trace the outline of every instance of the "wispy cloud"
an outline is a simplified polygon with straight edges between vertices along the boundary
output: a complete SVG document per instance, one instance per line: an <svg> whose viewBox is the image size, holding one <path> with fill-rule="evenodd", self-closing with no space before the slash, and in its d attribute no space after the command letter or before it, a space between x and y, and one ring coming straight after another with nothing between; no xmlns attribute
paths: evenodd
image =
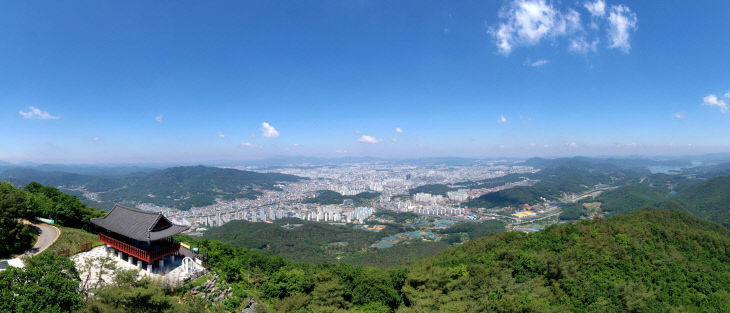
<svg viewBox="0 0 730 313"><path fill-rule="evenodd" d="M261 127L261 132L263 137L270 138L278 138L279 136L279 132L270 124L266 122L262 122Z"/></svg>
<svg viewBox="0 0 730 313"><path fill-rule="evenodd" d="M585 2L584 7L590 12L591 16L598 17L603 17L605 13L606 3L602 0L596 0L598 1L590 2Z"/></svg>
<svg viewBox="0 0 730 313"><path fill-rule="evenodd" d="M219 131L218 130L217 135L219 138L225 138L225 134L223 132Z"/></svg>
<svg viewBox="0 0 730 313"><path fill-rule="evenodd" d="M398 127L393 130L397 133L404 133L404 130Z"/></svg>
<svg viewBox="0 0 730 313"><path fill-rule="evenodd" d="M631 46L629 42L630 32L637 29L637 16L628 7L621 5L616 6L612 6L608 17L609 27L608 31L610 44L609 45L610 48L617 48L625 53L630 53Z"/></svg>
<svg viewBox="0 0 730 313"><path fill-rule="evenodd" d="M164 115L162 114L160 114L156 116L155 119L158 123L162 123L163 121Z"/></svg>
<svg viewBox="0 0 730 313"><path fill-rule="evenodd" d="M573 142L569 142L571 143L566 143L566 147L567 146L571 148L576 148L578 146L577 143Z"/></svg>
<svg viewBox="0 0 730 313"><path fill-rule="evenodd" d="M672 115L677 119L683 119L687 116L683 113L679 112Z"/></svg>
<svg viewBox="0 0 730 313"><path fill-rule="evenodd" d="M376 144L382 141L374 137L366 135L362 135L357 141L363 143Z"/></svg>
<svg viewBox="0 0 730 313"><path fill-rule="evenodd" d="M252 148L260 148L261 146L254 144L253 144L249 142L242 142L238 145L241 147Z"/></svg>
<svg viewBox="0 0 730 313"><path fill-rule="evenodd" d="M499 119L498 117L498 122L501 123L505 123L507 122L507 118L503 115L500 115Z"/></svg>
<svg viewBox="0 0 730 313"><path fill-rule="evenodd" d="M97 142L101 140L101 138L97 136L93 137L92 140L93 142Z"/></svg>
<svg viewBox="0 0 730 313"><path fill-rule="evenodd" d="M637 29L637 16L625 5L615 5L608 7L603 0L587 2L577 9L581 10L586 9L590 17L590 28L585 27L580 13L575 8L557 8L551 1L543 0L513 0L499 10L499 22L488 29L494 39L499 53L509 55L514 48L522 46L534 46L544 40L549 40L555 44L557 38L566 38L570 43L568 47L571 52L584 53L596 51L600 41L598 38L602 36L600 26L607 24L606 32L609 38L609 48L616 48L626 53L630 51L630 34Z"/></svg>
<svg viewBox="0 0 730 313"><path fill-rule="evenodd" d="M540 59L535 61L532 61L528 59L526 60L526 64L532 67L539 67L545 65L549 63L549 60L544 59Z"/></svg>
<svg viewBox="0 0 730 313"><path fill-rule="evenodd" d="M594 39L593 41L589 42L583 37L579 37L577 38L571 39L569 47L569 51L581 54L585 54L589 52L593 52L597 51L597 48L599 41L598 39Z"/></svg>
<svg viewBox="0 0 730 313"><path fill-rule="evenodd" d="M48 111L42 110L33 106L28 106L26 111L20 110L19 113L24 119L39 120L46 120L59 119L59 117L51 115Z"/></svg>
<svg viewBox="0 0 730 313"><path fill-rule="evenodd" d="M704 97L703 98L703 105L714 107L718 107L722 113L726 113L728 111L727 104L724 100L720 99L714 94L710 94Z"/></svg>

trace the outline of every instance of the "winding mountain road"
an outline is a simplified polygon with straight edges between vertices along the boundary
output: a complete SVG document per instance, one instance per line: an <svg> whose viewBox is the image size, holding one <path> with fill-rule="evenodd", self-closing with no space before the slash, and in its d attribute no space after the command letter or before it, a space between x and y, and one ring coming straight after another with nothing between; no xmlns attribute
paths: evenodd
<svg viewBox="0 0 730 313"><path fill-rule="evenodd" d="M25 256L29 256L36 255L42 252L57 240L60 235L60 230L53 226L45 224L29 224L34 230L38 236L37 240L33 247L23 254Z"/></svg>

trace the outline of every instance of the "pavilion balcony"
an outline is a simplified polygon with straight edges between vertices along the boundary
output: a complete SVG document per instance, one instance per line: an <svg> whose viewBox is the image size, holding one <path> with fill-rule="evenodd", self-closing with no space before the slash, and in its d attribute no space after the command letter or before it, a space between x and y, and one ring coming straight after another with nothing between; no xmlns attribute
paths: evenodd
<svg viewBox="0 0 730 313"><path fill-rule="evenodd" d="M133 245L105 234L99 232L98 236L100 241L112 247L117 250L127 254L145 262L150 263L163 258L163 257L176 254L180 248L180 244L171 240L162 241L150 246L149 251L144 249L138 248Z"/></svg>

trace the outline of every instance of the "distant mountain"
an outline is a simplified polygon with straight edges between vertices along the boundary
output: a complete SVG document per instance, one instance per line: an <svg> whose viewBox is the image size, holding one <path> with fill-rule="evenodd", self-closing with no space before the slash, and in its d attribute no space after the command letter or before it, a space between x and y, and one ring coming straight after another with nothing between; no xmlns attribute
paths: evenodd
<svg viewBox="0 0 730 313"><path fill-rule="evenodd" d="M730 176L721 176L702 182L694 184L680 190L676 196L676 200L680 201L684 210L694 215L723 225L730 228Z"/></svg>
<svg viewBox="0 0 730 313"><path fill-rule="evenodd" d="M57 187L58 186L79 186L92 184L94 185L98 185L98 181L104 179L101 177L58 171L47 171L23 167L14 167L1 172L0 173L0 179L7 180L17 185L25 185L31 182L35 181L45 185Z"/></svg>
<svg viewBox="0 0 730 313"><path fill-rule="evenodd" d="M183 167L175 167L149 172L140 172L119 177L109 177L60 172L51 172L25 168L17 168L0 172L0 179L5 179L19 185L24 185L32 181L36 181L46 185L74 188L82 187L91 192L98 193L101 202L95 203L105 208L115 202L134 203L149 203L182 209L213 204L216 199L254 198L261 193L257 190L276 189L274 185L280 182L290 182L303 179L297 176L274 173L262 173L233 169L199 166L187 166Z"/></svg>
<svg viewBox="0 0 730 313"><path fill-rule="evenodd" d="M610 168L611 167L621 169L647 169L652 166L690 166L691 162L682 159L662 160L656 160L648 158L601 158L581 157L576 157L550 159L540 158L532 158L525 161L523 165L532 166L538 168L553 168L562 166L581 167L587 168L592 167Z"/></svg>
<svg viewBox="0 0 730 313"><path fill-rule="evenodd" d="M685 173L694 175L698 177L707 178L730 175L730 162L723 162L719 163L714 163L696 167L685 171Z"/></svg>
<svg viewBox="0 0 730 313"><path fill-rule="evenodd" d="M107 177L118 177L131 174L140 173L150 173L159 170L160 168L132 165L112 165L108 166L104 165L69 165L47 164L37 165L31 168L40 171L75 173L76 174Z"/></svg>
<svg viewBox="0 0 730 313"><path fill-rule="evenodd" d="M557 159L553 160L541 159L532 159L531 166L543 167L537 173L511 174L511 181L518 181L518 176L528 178L538 182L531 186L520 186L485 194L466 203L467 206L491 208L522 204L523 203L532 204L541 202L545 199L550 200L555 200L559 198L565 193L576 193L584 191L598 184L617 184L621 185L636 182L643 176L651 174L648 168L628 166L620 166L610 163L595 162L581 158L574 158L570 159ZM484 180L479 185L488 185L490 180ZM500 183L503 178L496 178Z"/></svg>
<svg viewBox="0 0 730 313"><path fill-rule="evenodd" d="M625 185L603 193L594 199L585 199L573 205L565 206L564 211L567 215L566 219L574 219L587 214L587 210L583 207L583 203L594 202L600 202L600 212L607 216L630 213L650 205L665 209L672 209L687 212L693 215L725 226L730 228L730 176L719 176L708 180L702 179L697 179L683 175L654 174L646 177L641 182Z"/></svg>

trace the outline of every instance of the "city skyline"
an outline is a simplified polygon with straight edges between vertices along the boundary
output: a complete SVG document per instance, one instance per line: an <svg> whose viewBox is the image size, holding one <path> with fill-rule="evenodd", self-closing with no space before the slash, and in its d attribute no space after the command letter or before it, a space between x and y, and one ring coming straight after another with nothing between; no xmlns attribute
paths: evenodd
<svg viewBox="0 0 730 313"><path fill-rule="evenodd" d="M729 133L730 69L726 52L730 46L730 21L711 15L730 10L730 3L720 2L664 4L628 1L516 1L452 3L424 2L290 2L284 6L263 2L169 5L139 2L121 4L68 2L38 6L27 3L6 3L0 11L0 70L0 132L13 135L0 142L0 160L12 162L63 163L187 163L262 159L277 156L418 158L454 156L479 158L561 156L683 155L730 152Z"/></svg>

